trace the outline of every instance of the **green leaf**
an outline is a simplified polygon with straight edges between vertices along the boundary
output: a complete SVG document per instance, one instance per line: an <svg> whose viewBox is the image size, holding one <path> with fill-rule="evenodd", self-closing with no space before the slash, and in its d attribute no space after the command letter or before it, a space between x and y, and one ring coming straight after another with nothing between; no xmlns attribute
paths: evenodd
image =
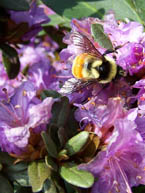
<svg viewBox="0 0 145 193"><path fill-rule="evenodd" d="M5 175L6 176L12 181L16 181L18 183L22 186L28 186L30 185L28 180L27 165L27 164L23 162L15 165L14 164L3 168L3 172Z"/></svg>
<svg viewBox="0 0 145 193"><path fill-rule="evenodd" d="M21 172L20 172L8 174L10 180L17 182L19 185L24 186L30 186L29 180L28 177L27 171L23 171Z"/></svg>
<svg viewBox="0 0 145 193"><path fill-rule="evenodd" d="M53 172L52 177L51 179L55 186L57 190L57 193L66 193L66 190L65 192L63 186L62 188L63 185L61 177L57 174L59 173L54 173Z"/></svg>
<svg viewBox="0 0 145 193"><path fill-rule="evenodd" d="M8 153L4 152L0 152L0 163L4 164L11 165L14 163L15 159L10 156L9 155Z"/></svg>
<svg viewBox="0 0 145 193"><path fill-rule="evenodd" d="M67 193L80 193L76 190L76 186L75 188L74 186L70 184L65 181L64 180L65 188Z"/></svg>
<svg viewBox="0 0 145 193"><path fill-rule="evenodd" d="M89 137L89 132L85 131L83 131L81 132L70 139L68 141L65 146L66 151L67 149L67 153L70 157L71 156L75 154L81 150L82 148L86 143Z"/></svg>
<svg viewBox="0 0 145 193"><path fill-rule="evenodd" d="M47 25L43 25L44 32L45 31L48 35L49 37L57 43L58 43L59 47L59 51L60 50L64 48L66 48L66 44L64 44L63 39L64 35L63 31L68 31L68 27L67 29L64 25L63 27L59 26L59 28L56 28L56 26L52 26L51 24L51 26L46 24Z"/></svg>
<svg viewBox="0 0 145 193"><path fill-rule="evenodd" d="M70 20L75 17L76 18L90 17L88 16L103 18L103 16L111 10L115 11L116 19L120 19L129 18L129 19L139 21L140 23L144 23L144 19L145 11L144 6L145 8L144 0L97 0L88 0L84 1L80 0L70 0L72 1L64 0L59 1L55 0L43 0L41 1L47 5L47 6L51 8L58 14L64 18L66 18Z"/></svg>
<svg viewBox="0 0 145 193"><path fill-rule="evenodd" d="M58 131L59 129L57 125L55 124L50 124L48 127L48 132L51 138L57 147L59 151L60 147L61 149L60 145L60 141L58 137Z"/></svg>
<svg viewBox="0 0 145 193"><path fill-rule="evenodd" d="M42 100L43 100L48 97L58 98L62 96L57 92L54 90L43 90L41 94L41 96Z"/></svg>
<svg viewBox="0 0 145 193"><path fill-rule="evenodd" d="M70 138L78 133L79 123L76 121L75 116L75 112L77 108L73 106L71 109L70 114L69 112L69 116L67 120L67 126L69 129L68 133L68 137Z"/></svg>
<svg viewBox="0 0 145 193"><path fill-rule="evenodd" d="M131 6L132 5L133 8L137 14L138 14L142 21L140 22L143 23L145 26L145 20L144 22L145 14L145 5L144 0L127 0L128 4L129 2Z"/></svg>
<svg viewBox="0 0 145 193"><path fill-rule="evenodd" d="M58 167L57 166L55 162L50 158L52 157L46 156L45 158L45 162L48 167L53 170L57 172Z"/></svg>
<svg viewBox="0 0 145 193"><path fill-rule="evenodd" d="M0 0L0 6L6 9L8 9L18 11L24 11L29 10L29 5L26 0Z"/></svg>
<svg viewBox="0 0 145 193"><path fill-rule="evenodd" d="M47 6L51 8L55 11L60 15L61 15L65 18L72 19L75 15L75 18L87 17L91 15L96 12L96 9L88 7L85 2L81 2L77 0L70 0L72 1L64 0L60 1L54 0L43 0L41 1L47 5Z"/></svg>
<svg viewBox="0 0 145 193"><path fill-rule="evenodd" d="M1 171L3 167L1 163L0 166L0 171Z"/></svg>
<svg viewBox="0 0 145 193"><path fill-rule="evenodd" d="M101 24L92 24L91 27L91 33L95 41L102 47L108 49L113 49L113 47L111 41L108 37L104 32L103 27Z"/></svg>
<svg viewBox="0 0 145 193"><path fill-rule="evenodd" d="M9 172L13 172L11 173L16 172L20 172L26 170L27 170L28 164L25 162L20 162L20 163L9 165L11 166L6 167L8 172L9 169Z"/></svg>
<svg viewBox="0 0 145 193"><path fill-rule="evenodd" d="M14 79L18 74L20 69L20 63L17 51L12 47L11 47L7 44L2 44L1 43L0 48L2 51L3 62L7 72L8 76L10 79Z"/></svg>
<svg viewBox="0 0 145 193"><path fill-rule="evenodd" d="M52 173L52 177L46 180L44 184L44 193L65 193L65 192L61 185L59 185L63 182L59 180L61 179L60 178L57 173L54 175Z"/></svg>
<svg viewBox="0 0 145 193"><path fill-rule="evenodd" d="M44 193L57 193L57 189L53 181L50 179L49 180L47 179L44 184Z"/></svg>
<svg viewBox="0 0 145 193"><path fill-rule="evenodd" d="M61 16L57 14L52 14L54 15L49 15L50 21L48 24L43 24L43 26L54 26L58 25L61 26L70 27L70 20L66 18L62 17Z"/></svg>
<svg viewBox="0 0 145 193"><path fill-rule="evenodd" d="M55 102L52 107L52 114L53 114L51 122L52 123L58 126L59 127L63 127L65 124L67 120L69 113L70 110L69 101L67 97L61 97L60 101L59 102Z"/></svg>
<svg viewBox="0 0 145 193"><path fill-rule="evenodd" d="M43 131L41 134L45 145L48 153L51 157L56 158L57 158L57 149L55 144L51 138L48 134L49 133L47 133Z"/></svg>
<svg viewBox="0 0 145 193"><path fill-rule="evenodd" d="M10 183L4 176L0 175L0 193L13 193L14 191Z"/></svg>
<svg viewBox="0 0 145 193"><path fill-rule="evenodd" d="M137 187L133 187L132 189L133 193L144 193L145 191L145 185L140 185Z"/></svg>
<svg viewBox="0 0 145 193"><path fill-rule="evenodd" d="M84 188L88 188L92 186L94 182L94 178L92 174L86 171L82 170L78 170L76 164L75 166L71 164L66 164L60 168L60 173L61 177L69 183L76 186Z"/></svg>
<svg viewBox="0 0 145 193"><path fill-rule="evenodd" d="M50 178L50 169L46 166L45 162L37 161L39 162L34 162L30 163L30 165L28 167L28 174L30 183L32 187L33 192L37 192L42 190L44 182L49 176Z"/></svg>
<svg viewBox="0 0 145 193"><path fill-rule="evenodd" d="M32 188L30 187L18 187L20 188L15 188L16 192L14 193L32 193Z"/></svg>
<svg viewBox="0 0 145 193"><path fill-rule="evenodd" d="M68 139L69 139L67 135L69 134L66 132L67 129L63 127L60 127L58 130L58 138L60 142L62 148L63 147L64 147L65 144ZM69 130L70 132L70 127Z"/></svg>

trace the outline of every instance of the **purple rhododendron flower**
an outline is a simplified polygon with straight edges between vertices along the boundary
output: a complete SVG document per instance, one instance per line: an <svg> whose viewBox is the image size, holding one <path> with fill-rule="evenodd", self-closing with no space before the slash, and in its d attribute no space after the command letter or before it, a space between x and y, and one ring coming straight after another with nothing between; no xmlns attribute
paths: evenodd
<svg viewBox="0 0 145 193"><path fill-rule="evenodd" d="M30 136L30 128L33 129L33 132L39 132L46 129L46 125L51 117L51 108L54 101L52 98L47 98L43 101L42 102L35 97L36 95L36 90L31 82L24 82L21 86L16 89L15 94L8 100L10 101L1 101L0 104L0 120L1 126L0 131L1 137L0 146L3 151L7 151L9 153L14 153L18 155L27 150L28 140Z"/></svg>
<svg viewBox="0 0 145 193"><path fill-rule="evenodd" d="M13 11L9 11L11 19L17 24L23 23L27 23L29 26L29 31L23 36L23 40L25 41L29 40L33 37L40 31L42 30L41 24L49 22L50 20L44 12L44 9L40 7L37 6L35 2L33 2L29 11L17 11L19 12Z"/></svg>
<svg viewBox="0 0 145 193"><path fill-rule="evenodd" d="M75 115L77 120L81 121L79 122L85 121L85 125L91 122L94 126L94 128L93 132L99 136L101 137L108 136L108 132L110 133L109 129L113 126L116 119L124 117L126 114L125 109L123 109L123 102L119 99L121 98L110 98L107 103L103 99L95 97L97 98L91 98L93 99L83 105L76 105L80 108L76 111Z"/></svg>
<svg viewBox="0 0 145 193"><path fill-rule="evenodd" d="M113 13L110 12L103 21L96 18L88 18L80 20L73 19L71 23L72 30L64 38L64 42L68 44L67 48L63 49L60 54L62 60L64 60L67 66L72 65L75 57L84 52L83 48L81 49L82 42L76 37L74 32L78 32L87 37L98 51L103 54L106 50L100 46L93 38L91 31L91 24L98 23L102 25L104 29L104 31L111 41L114 48L120 47L115 54L109 53L110 57L116 56L116 64L124 70L125 75L107 84L102 85L95 82L95 83L68 95L70 101L78 108L75 112L75 119L79 122L81 130L86 130L98 136L100 141L100 145L98 149L96 149L96 155L94 158L90 158L88 163L81 164L78 168L90 171L97 179L90 191L92 193L114 193L118 192L123 193L125 192L132 193L131 187L141 184L145 184L145 171L144 169L145 159L145 82L144 78L145 72L145 34L141 24L127 20L126 21L116 21ZM70 71L71 80L72 80L72 74Z"/></svg>
<svg viewBox="0 0 145 193"><path fill-rule="evenodd" d="M145 79L142 79L138 81L133 85L134 88L138 88L139 90L136 96L136 97L138 101L138 105L139 109L144 111L145 109Z"/></svg>
<svg viewBox="0 0 145 193"><path fill-rule="evenodd" d="M117 50L117 64L119 65L128 72L132 75L137 73L141 70L144 70L145 66L144 59L144 42L145 34L143 31L143 26L140 24L136 22L132 22L128 21L127 23L123 22L121 22L117 23L116 21L113 13L109 13L111 14L107 15L105 19L106 19L103 26L104 28L104 32L108 34L109 37L113 43L114 47L121 45L125 45L123 47Z"/></svg>
<svg viewBox="0 0 145 193"><path fill-rule="evenodd" d="M97 42L94 41L91 34L91 24L98 23L102 25L104 29L104 32L108 35L114 47L121 46L123 47L117 50L116 59L117 65L121 66L125 71L130 73L130 75L136 74L145 69L145 64L144 58L145 52L145 45L144 41L145 37L145 33L143 31L143 26L140 24L136 22L132 22L128 21L127 23L119 21L118 24L116 20L113 13L109 13L106 17L104 21L94 18L87 18L80 21L76 19L73 19L71 24L72 28L72 32L71 33L66 35L64 39L64 42L68 44L68 47L61 52L60 55L63 60L67 60L68 59L72 61L75 57L76 56L81 53L81 50L77 49L73 44L71 38L71 34L75 31L79 32L87 36L92 42L96 48L97 49L102 53L104 53L105 49L100 47Z"/></svg>
<svg viewBox="0 0 145 193"><path fill-rule="evenodd" d="M118 66L122 67L126 75L127 74L129 73L132 77L134 74L139 75L143 75L145 70L144 59L144 39L145 35L143 31L143 26L140 24L136 22L132 22L128 21L128 23L123 22L119 21L119 22L116 21L113 13L109 13L106 17L104 21L94 18L89 18L83 19L80 21L76 19L73 19L71 23L72 31L65 36L63 41L67 44L68 44L67 48L63 49L60 54L62 60L64 60L66 64L66 66L70 66L70 62L72 64L75 57L84 52L79 46L75 46L74 44L74 40L72 39L73 35L74 32L78 32L87 37L99 52L103 54L106 50L106 49L100 47L97 42L95 42L92 36L91 31L91 24L98 23L102 25L104 29L104 31L108 36L113 44L114 48L118 46L123 46L119 49L117 49L117 53L109 54L110 57L116 56L116 62ZM126 84L128 88L125 92L126 98L132 93L131 89L129 88L130 86L125 79L122 78L122 80L117 82L122 84L121 81L122 81L124 85ZM89 87L88 86L86 90L85 88L82 92L83 97L84 101L89 97L87 93L88 93L88 89ZM79 97L77 93L73 95L75 99L76 97L76 102L79 101ZM132 96L130 96L130 105L132 102ZM71 100L72 95L68 95L67 95L70 99L71 102ZM99 92L95 88L93 92ZM134 31L138 30L138 34ZM114 92L113 85L111 94L113 90ZM70 71L70 76L72 76L72 74ZM119 91L120 95L121 91ZM112 96L114 97L113 93ZM72 100L73 101L75 102L75 100ZM117 91L117 89L114 90ZM133 38L130 37L135 37ZM77 43L77 38L76 41Z"/></svg>
<svg viewBox="0 0 145 193"><path fill-rule="evenodd" d="M136 73L145 68L144 63L144 40L145 34L143 31L143 26L140 24L136 22L130 22L130 21L126 23L124 22L119 22L119 24L117 23L115 19L114 14L111 14L107 16L104 24L104 28L105 34L106 32L113 43L115 47L120 45L127 44L125 45L117 51L117 63L124 69L130 73L130 75L132 75ZM111 21L110 19L111 16Z"/></svg>
<svg viewBox="0 0 145 193"><path fill-rule="evenodd" d="M96 178L98 176L98 181L94 185L91 192L94 193L103 193L110 192L114 193L118 192L122 193L126 192L130 193L132 192L130 187L145 183L145 173L144 169L145 159L145 145L140 135L136 130L136 125L132 122L124 118L125 119L119 119L115 121L114 127L114 131L108 143L106 150L99 152L97 156L90 163L82 165L78 168L87 170L92 172Z"/></svg>
<svg viewBox="0 0 145 193"><path fill-rule="evenodd" d="M42 90L47 89L59 90L59 81L62 81L64 78L66 81L65 73L63 76L62 72L64 73L62 69L62 65L59 62L55 61L55 57L54 52L58 47L58 45L53 41L49 38L46 38L44 42L36 44L35 41L38 41L38 39L34 39L34 42L32 42L27 46L22 46L20 50L19 51L21 66L21 71L25 70L27 67L27 73L24 77L28 80L33 82L37 90L37 92L41 92ZM60 77L64 76L63 77L63 78Z"/></svg>
<svg viewBox="0 0 145 193"><path fill-rule="evenodd" d="M138 104L138 114L135 120L136 124L137 124L137 128L141 135L144 141L145 141L145 79L142 79L138 81L134 84L134 88L139 89L138 93L137 93L136 97Z"/></svg>
<svg viewBox="0 0 145 193"><path fill-rule="evenodd" d="M3 66L1 56L0 57L0 133L1 137L0 146L1 150L7 152L12 155L21 156L29 152L30 142L32 135L40 135L41 131L46 131L48 125L52 116L51 112L53 103L57 100L50 97L46 98L41 102L40 95L44 90L56 90L62 94L63 86L70 81L75 81L72 83L88 83L71 93L63 92L69 99L70 104L69 109L73 108L76 109L74 115L79 124L81 130L89 131L90 137L90 144L94 142L94 154L90 156L77 160L80 164L78 168L91 172L97 179L89 191L91 193L132 193L131 187L145 184L145 78L145 35L143 26L137 22L127 20L123 21L116 21L113 11L105 16L104 20L92 17L79 20L74 18L71 23L72 30L66 34L63 40L68 46L60 52L61 61L57 58L55 52L60 46L51 39L45 35L42 37L33 37L42 29L41 24L49 22L48 16L55 13L42 5L38 6L33 2L29 11L18 12L14 11L9 11L11 20L14 26L18 24L26 24L26 32L17 40L32 40L26 45L18 45L16 40L14 41L17 45L21 66L20 72L18 76L15 80L9 80ZM97 82L98 79L94 82L89 81L89 76L85 79L74 78L72 72L72 65L76 56L85 52L91 54L89 49L84 49L80 46L85 42L88 46L88 42L102 54L107 55L115 60L117 68L116 77L113 77L111 82L103 83ZM112 43L115 52L106 54L106 49L102 47L94 40L91 28L91 25L96 23L102 25L105 33ZM91 138L91 134L98 138L99 143L96 148L95 143ZM79 42L79 34L86 37ZM58 137L62 140L61 131L58 131ZM89 146L89 139L84 148L86 150ZM95 51L92 55L96 54L96 60L99 59ZM70 83L67 90L72 89ZM105 65L105 58L101 57ZM82 152L82 155L83 151L78 153L78 158ZM83 159L86 163L81 163ZM100 71L102 70L99 65ZM119 71L120 67L122 71Z"/></svg>
<svg viewBox="0 0 145 193"><path fill-rule="evenodd" d="M41 43L35 43L36 41L40 41L39 39L35 39L35 38L26 46L21 46L19 50L18 50L20 62L21 66L20 71L16 79L9 79L3 65L1 54L0 55L0 77L1 75L0 84L0 98L6 98L12 96L14 93L15 88L19 87L24 80L26 81L27 80L32 81L37 89L37 93L43 90L44 89L50 89L59 90L59 78L56 76L61 73L62 65L57 62L55 60L54 52L58 47L58 45L48 37ZM25 68L27 72L24 76ZM64 78L66 80L65 75Z"/></svg>

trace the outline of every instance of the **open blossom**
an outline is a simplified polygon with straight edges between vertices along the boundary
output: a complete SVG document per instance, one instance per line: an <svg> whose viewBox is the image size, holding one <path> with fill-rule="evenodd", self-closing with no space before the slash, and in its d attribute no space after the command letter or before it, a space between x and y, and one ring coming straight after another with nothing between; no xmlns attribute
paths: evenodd
<svg viewBox="0 0 145 193"><path fill-rule="evenodd" d="M117 63L125 70L130 73L130 75L136 74L140 72L145 70L145 59L144 61L145 47L144 41L145 35L144 30L142 25L136 22L130 21L126 23L120 21L118 24L116 20L113 13L112 13L108 15L107 15L103 26L104 28L104 32L108 34L109 37L113 43L115 47L117 46L124 45L122 48L118 49L117 58Z"/></svg>
<svg viewBox="0 0 145 193"><path fill-rule="evenodd" d="M140 134L135 130L137 125L133 122L126 119L118 119L114 125L114 130L113 134L108 143L107 149L98 153L96 157L92 161L87 164L83 164L79 166L80 169L84 169L89 171L93 173L98 179L94 184L91 193L114 193L118 192L123 193L132 193L131 188L133 186L137 186L140 184L145 184L145 173L144 169L145 163L145 145Z"/></svg>
<svg viewBox="0 0 145 193"><path fill-rule="evenodd" d="M84 124L83 129L88 123L92 123L94 127L93 132L102 138L107 137L110 135L110 129L111 127L112 128L116 119L124 117L126 115L126 111L123 107L123 102L119 99L121 98L111 98L106 102L102 99L96 97L94 98L93 98L88 102L86 104L82 105L80 104L76 106L80 107L76 110L75 115L76 118L82 125L84 121ZM111 128L111 133L112 133L112 129Z"/></svg>
<svg viewBox="0 0 145 193"><path fill-rule="evenodd" d="M81 105L81 104L77 105L79 108L75 114L77 120L80 121L80 127L82 124L82 129L87 128L87 131L90 127L90 132L94 132L100 138L100 142L105 148L98 152L95 158L86 164L81 164L78 168L90 171L98 180L94 184L92 188L91 193L103 193L110 192L114 193L118 192L123 193L132 193L131 187L136 186L140 184L145 184L145 173L144 168L145 160L144 158L145 154L145 150L144 135L145 131L143 118L138 117L138 108L127 110L124 105L123 101L121 101L121 98L110 98L105 101L103 95L92 98L85 104Z"/></svg>
<svg viewBox="0 0 145 193"><path fill-rule="evenodd" d="M51 108L54 101L52 98L47 98L42 102L38 100L35 96L36 95L36 91L32 83L28 82L24 82L21 86L16 89L15 94L8 100L10 101L1 101L0 104L0 131L1 139L0 144L1 148L3 151L7 151L9 153L14 153L18 155L27 150L28 140L30 136L30 128L34 133L37 132L41 132L41 131L46 129L46 125L51 117Z"/></svg>
<svg viewBox="0 0 145 193"><path fill-rule="evenodd" d="M56 66L59 66L59 61L57 62L55 57L54 52L58 47L58 46L54 41L49 38L47 38L41 43L35 43L35 41L41 41L38 39L34 39L30 44L26 46L22 46L20 50L19 51L20 60L21 64L21 69L22 73L26 68L26 74L24 77L28 80L33 82L37 90L37 92L40 92L45 89L49 89L58 90L59 88L59 75L62 71Z"/></svg>
<svg viewBox="0 0 145 193"><path fill-rule="evenodd" d="M125 109L123 102L118 98L110 98L107 103L102 99L96 97L98 100L95 99L90 101L84 105L78 105L79 108L76 112L76 117L80 122L84 121L84 128L86 127L88 130L87 124L91 123L90 131L98 135L103 148L98 153L91 161L85 164L81 164L78 168L90 171L97 179L92 188L90 193L103 193L110 192L114 193L118 192L123 193L132 193L131 187L136 186L140 184L145 184L145 173L144 169L145 159L145 144L142 135L141 130L142 128L142 132L145 130L143 125L139 128L140 126L137 120L137 125L135 122L138 118L138 110L137 108L129 110Z"/></svg>

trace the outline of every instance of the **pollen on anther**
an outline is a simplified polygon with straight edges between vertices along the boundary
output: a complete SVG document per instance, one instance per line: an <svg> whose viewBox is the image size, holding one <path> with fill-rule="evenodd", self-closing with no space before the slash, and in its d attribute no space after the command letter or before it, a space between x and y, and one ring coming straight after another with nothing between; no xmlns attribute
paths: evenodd
<svg viewBox="0 0 145 193"><path fill-rule="evenodd" d="M90 99L92 98L88 97L88 101L92 100Z"/></svg>
<svg viewBox="0 0 145 193"><path fill-rule="evenodd" d="M119 187L118 188L119 184L115 179L113 185L114 183L115 187L116 192L120 192Z"/></svg>
<svg viewBox="0 0 145 193"><path fill-rule="evenodd" d="M26 90L23 90L23 96L27 96L27 94Z"/></svg>
<svg viewBox="0 0 145 193"><path fill-rule="evenodd" d="M95 106L95 102L91 102L91 104Z"/></svg>
<svg viewBox="0 0 145 193"><path fill-rule="evenodd" d="M142 179L142 176L136 176L136 179L140 179L138 180Z"/></svg>
<svg viewBox="0 0 145 193"><path fill-rule="evenodd" d="M15 105L15 108L21 108L21 106L19 105Z"/></svg>

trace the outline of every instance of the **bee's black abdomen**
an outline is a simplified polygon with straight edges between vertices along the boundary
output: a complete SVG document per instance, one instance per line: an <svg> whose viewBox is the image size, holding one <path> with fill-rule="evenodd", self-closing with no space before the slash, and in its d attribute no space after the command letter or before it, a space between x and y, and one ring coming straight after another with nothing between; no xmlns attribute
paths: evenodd
<svg viewBox="0 0 145 193"><path fill-rule="evenodd" d="M105 61L101 64L103 65L100 65L98 70L100 75L99 79L102 80L108 79L109 74L111 69L111 64L107 61Z"/></svg>

